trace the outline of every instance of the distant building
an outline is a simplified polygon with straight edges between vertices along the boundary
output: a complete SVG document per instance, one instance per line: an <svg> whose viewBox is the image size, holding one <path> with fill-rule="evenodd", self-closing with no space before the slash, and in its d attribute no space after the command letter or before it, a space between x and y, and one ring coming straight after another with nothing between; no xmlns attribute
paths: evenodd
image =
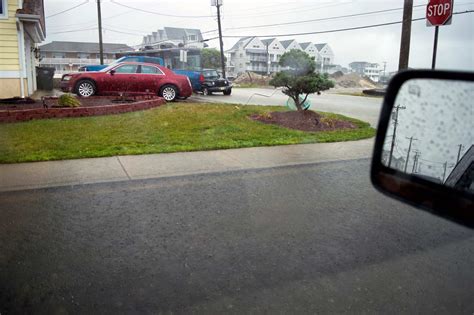
<svg viewBox="0 0 474 315"><path fill-rule="evenodd" d="M178 48L194 48L201 49L207 46L203 41L203 37L201 31L197 29L179 28L169 27L165 27L161 30L157 30L157 31L143 37L143 40L141 46L142 49L153 49Z"/></svg>
<svg viewBox="0 0 474 315"><path fill-rule="evenodd" d="M316 62L318 71L326 72L333 67L334 59L334 54L330 46L326 43L320 44L316 44L309 42L299 44L295 39L280 41L276 38L262 39L255 37L243 37L238 40L226 53L228 59L227 64L227 70L232 75L237 75L249 71L264 74L276 72L280 70L278 63L282 55L286 52L295 49L304 51L314 58Z"/></svg>
<svg viewBox="0 0 474 315"><path fill-rule="evenodd" d="M362 76L368 77L369 78L373 81L375 82L379 82L380 80L381 75L383 71L378 63L371 63L363 61L356 61L358 62L353 62L349 64L350 69L351 67L352 72L354 72Z"/></svg>
<svg viewBox="0 0 474 315"><path fill-rule="evenodd" d="M80 66L100 64L99 43L80 42L54 41L53 42L40 46L40 65L42 66L56 68L55 73L60 74L68 72L77 71ZM104 64L108 64L112 62L117 58L116 54L120 52L132 51L134 49L124 44L104 43L103 46L103 50Z"/></svg>

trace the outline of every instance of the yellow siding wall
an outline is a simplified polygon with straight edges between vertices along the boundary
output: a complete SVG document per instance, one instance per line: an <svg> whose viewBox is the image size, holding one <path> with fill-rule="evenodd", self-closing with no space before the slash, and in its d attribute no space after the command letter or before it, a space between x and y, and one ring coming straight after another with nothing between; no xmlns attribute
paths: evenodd
<svg viewBox="0 0 474 315"><path fill-rule="evenodd" d="M16 22L15 14L18 7L18 0L8 0L8 19L0 19L0 71L17 71L20 69L19 62L18 39L17 35Z"/></svg>

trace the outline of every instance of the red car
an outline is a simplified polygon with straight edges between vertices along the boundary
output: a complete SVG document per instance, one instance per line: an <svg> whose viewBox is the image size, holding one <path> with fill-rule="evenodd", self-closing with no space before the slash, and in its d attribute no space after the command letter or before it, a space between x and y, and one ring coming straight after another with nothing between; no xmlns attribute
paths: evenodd
<svg viewBox="0 0 474 315"><path fill-rule="evenodd" d="M172 101L178 98L184 99L192 95L192 87L188 77L176 74L169 69L156 64L129 62L123 62L111 66L97 72L86 72L66 74L62 76L60 85L62 91L75 93L82 97L88 97L94 95L106 95L123 93L132 94L156 93L167 101Z"/></svg>

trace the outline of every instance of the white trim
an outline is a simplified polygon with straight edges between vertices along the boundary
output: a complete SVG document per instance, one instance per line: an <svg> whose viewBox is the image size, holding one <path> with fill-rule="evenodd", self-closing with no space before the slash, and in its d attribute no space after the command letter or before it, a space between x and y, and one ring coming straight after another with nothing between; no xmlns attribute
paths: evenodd
<svg viewBox="0 0 474 315"><path fill-rule="evenodd" d="M17 71L14 70L10 71L0 71L0 79L5 79L9 78L14 79L19 79L20 77L20 71Z"/></svg>
<svg viewBox="0 0 474 315"><path fill-rule="evenodd" d="M5 20L9 18L8 5L8 0L0 0L2 2L2 6L5 12L4 13L0 13L0 20L6 19Z"/></svg>
<svg viewBox="0 0 474 315"><path fill-rule="evenodd" d="M20 76L21 80L20 81L20 87L21 97L25 97L25 91L24 80L22 80L26 77L25 64L25 58L26 58L25 54L24 35L23 22L21 22L17 17L18 32L17 30L18 44L19 52Z"/></svg>

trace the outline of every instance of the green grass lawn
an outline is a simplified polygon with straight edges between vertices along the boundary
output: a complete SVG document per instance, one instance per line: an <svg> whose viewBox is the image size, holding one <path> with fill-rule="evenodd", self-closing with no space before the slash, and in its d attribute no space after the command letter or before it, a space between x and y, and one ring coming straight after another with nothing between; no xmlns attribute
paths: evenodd
<svg viewBox="0 0 474 315"><path fill-rule="evenodd" d="M357 140L374 136L375 131L368 123L335 114L321 113L327 116L348 120L357 123L358 129L312 133L297 131L253 121L247 117L252 114L286 110L284 107L224 105L216 104L187 103L173 103L154 109L117 115L77 118L52 119L0 125L0 163L8 163L122 155L205 150L307 143Z"/></svg>

